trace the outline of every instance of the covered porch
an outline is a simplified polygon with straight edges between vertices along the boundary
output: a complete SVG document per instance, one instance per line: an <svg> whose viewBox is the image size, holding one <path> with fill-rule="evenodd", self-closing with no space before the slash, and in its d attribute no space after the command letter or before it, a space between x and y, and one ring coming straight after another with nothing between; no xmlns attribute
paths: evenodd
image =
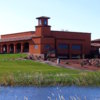
<svg viewBox="0 0 100 100"><path fill-rule="evenodd" d="M27 38L23 37L25 38L22 37L20 38L16 38L2 39L0 41L0 52L1 54L10 53L28 53L29 51L29 47L30 41L32 37L25 37Z"/></svg>

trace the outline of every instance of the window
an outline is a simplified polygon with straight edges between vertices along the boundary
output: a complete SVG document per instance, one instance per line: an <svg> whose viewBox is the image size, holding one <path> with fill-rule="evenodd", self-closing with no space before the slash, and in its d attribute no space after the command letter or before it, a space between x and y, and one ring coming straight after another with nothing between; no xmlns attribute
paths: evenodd
<svg viewBox="0 0 100 100"><path fill-rule="evenodd" d="M60 49L68 49L68 45L66 44L59 44L58 47Z"/></svg>
<svg viewBox="0 0 100 100"><path fill-rule="evenodd" d="M47 25L47 20L45 18L44 23L44 25Z"/></svg>
<svg viewBox="0 0 100 100"><path fill-rule="evenodd" d="M72 45L72 50L81 50L81 46L79 45Z"/></svg>
<svg viewBox="0 0 100 100"><path fill-rule="evenodd" d="M38 49L38 45L34 45L34 49Z"/></svg>
<svg viewBox="0 0 100 100"><path fill-rule="evenodd" d="M48 44L43 47L46 49L50 49L50 44L49 46Z"/></svg>
<svg viewBox="0 0 100 100"><path fill-rule="evenodd" d="M42 23L40 18L39 23L40 26Z"/></svg>

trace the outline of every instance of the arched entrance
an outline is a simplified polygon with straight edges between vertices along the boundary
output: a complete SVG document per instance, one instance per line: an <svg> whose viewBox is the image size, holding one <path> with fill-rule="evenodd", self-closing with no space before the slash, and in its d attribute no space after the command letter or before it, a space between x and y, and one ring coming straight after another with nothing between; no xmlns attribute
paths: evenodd
<svg viewBox="0 0 100 100"><path fill-rule="evenodd" d="M29 43L27 41L25 44L24 42L23 48L23 52L29 52Z"/></svg>
<svg viewBox="0 0 100 100"><path fill-rule="evenodd" d="M6 44L2 46L4 47L2 48L3 50L2 51L3 53L7 53L7 45Z"/></svg>
<svg viewBox="0 0 100 100"><path fill-rule="evenodd" d="M19 53L21 52L21 43L18 43L16 46L16 52Z"/></svg>
<svg viewBox="0 0 100 100"><path fill-rule="evenodd" d="M14 44L10 44L9 46L10 50L10 53L14 53Z"/></svg>

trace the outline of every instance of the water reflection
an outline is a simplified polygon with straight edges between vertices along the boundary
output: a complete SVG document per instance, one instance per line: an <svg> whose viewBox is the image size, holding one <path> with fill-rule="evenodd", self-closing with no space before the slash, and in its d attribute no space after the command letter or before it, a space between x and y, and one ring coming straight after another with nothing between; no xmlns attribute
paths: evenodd
<svg viewBox="0 0 100 100"><path fill-rule="evenodd" d="M100 100L100 88L94 87L78 87L72 86L70 87L0 87L0 100Z"/></svg>

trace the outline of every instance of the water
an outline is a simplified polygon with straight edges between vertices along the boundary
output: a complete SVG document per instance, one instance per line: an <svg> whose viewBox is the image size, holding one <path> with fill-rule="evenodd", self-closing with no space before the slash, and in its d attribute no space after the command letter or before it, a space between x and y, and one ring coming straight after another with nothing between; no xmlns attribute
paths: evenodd
<svg viewBox="0 0 100 100"><path fill-rule="evenodd" d="M80 87L72 86L70 87L0 87L0 100L100 100L100 88L96 87ZM62 98L64 99L61 99ZM75 98L77 99L74 99Z"/></svg>

